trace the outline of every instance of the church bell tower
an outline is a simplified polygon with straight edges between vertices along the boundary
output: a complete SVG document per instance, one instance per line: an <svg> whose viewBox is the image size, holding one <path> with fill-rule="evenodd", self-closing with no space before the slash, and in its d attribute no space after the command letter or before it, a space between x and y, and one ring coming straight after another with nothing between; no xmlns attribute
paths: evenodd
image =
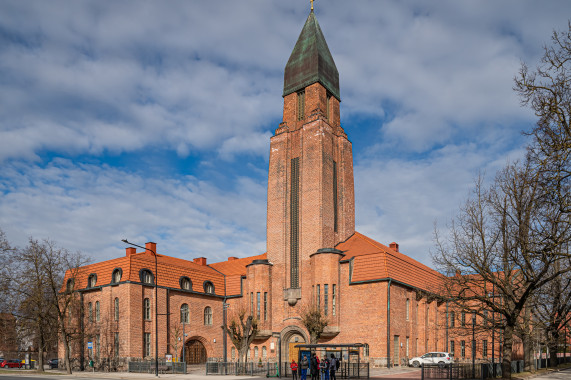
<svg viewBox="0 0 571 380"><path fill-rule="evenodd" d="M339 74L320 27L312 9L305 23L285 68L283 96L284 100L283 119L270 141L270 153L268 187L267 232L267 257L272 266L272 289L273 307L286 318L298 301L311 296L316 271L320 270L310 256L317 252L334 251L334 247L354 234L354 196L352 146L340 124L340 105Z"/></svg>

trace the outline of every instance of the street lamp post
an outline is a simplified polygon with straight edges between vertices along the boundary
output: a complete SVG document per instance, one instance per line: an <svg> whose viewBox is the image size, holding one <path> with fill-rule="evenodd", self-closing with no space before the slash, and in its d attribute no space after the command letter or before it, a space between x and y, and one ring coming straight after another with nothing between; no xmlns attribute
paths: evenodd
<svg viewBox="0 0 571 380"><path fill-rule="evenodd" d="M186 338L185 327L186 321L187 320L183 321L183 337L182 342L183 340L182 355L182 361L186 367L185 345L186 347ZM185 371L182 373L186 373L186 369Z"/></svg>
<svg viewBox="0 0 571 380"><path fill-rule="evenodd" d="M151 251L153 253L155 260L154 288L155 290L155 376L158 377L158 286L157 282L158 276L158 269L157 256L156 252L149 248L138 245L130 242L126 239L122 239L122 242L132 246Z"/></svg>
<svg viewBox="0 0 571 380"><path fill-rule="evenodd" d="M475 364L476 350L475 331L476 317L475 312L472 317L472 366L472 378L475 379Z"/></svg>

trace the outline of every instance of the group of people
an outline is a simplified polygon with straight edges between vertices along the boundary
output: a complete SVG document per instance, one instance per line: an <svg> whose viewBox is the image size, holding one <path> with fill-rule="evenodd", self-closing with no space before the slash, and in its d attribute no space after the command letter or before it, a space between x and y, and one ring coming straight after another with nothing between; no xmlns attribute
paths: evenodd
<svg viewBox="0 0 571 380"><path fill-rule="evenodd" d="M307 371L310 370L311 380L336 380L336 372L340 366L340 359L335 358L335 357L332 353L329 359L326 355L320 360L317 355L313 353L310 360L304 355L298 366L298 364L293 359L290 365L291 371L292 369L293 380L297 380L297 372L300 371L301 380L307 380Z"/></svg>

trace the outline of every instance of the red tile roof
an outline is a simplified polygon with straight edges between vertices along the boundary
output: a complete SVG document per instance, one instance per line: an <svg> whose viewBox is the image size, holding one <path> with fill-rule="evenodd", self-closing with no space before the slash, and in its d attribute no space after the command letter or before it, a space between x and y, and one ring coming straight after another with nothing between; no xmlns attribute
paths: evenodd
<svg viewBox="0 0 571 380"><path fill-rule="evenodd" d="M157 285L174 288L180 288L179 281L182 275L188 277L192 283L192 290L198 292L204 292L203 285L205 281L209 281L213 283L216 295L224 295L224 276L215 270L207 266L200 265L190 261L160 254L157 254L157 266L158 272L157 277ZM83 289L87 287L88 276L93 273L97 275L97 279L96 286L106 285L110 283L113 270L116 268L122 268L122 276L121 281L125 281L140 282L140 270L147 269L155 275L155 258L153 254L144 252L130 255L81 267L75 279L75 289ZM71 274L67 271L65 277L62 291L65 290L65 285Z"/></svg>
<svg viewBox="0 0 571 380"><path fill-rule="evenodd" d="M352 282L365 282L391 278L396 281L421 289L431 291L441 286L443 277L441 274L421 263L356 231L348 240L337 245L336 248L344 252L345 256L340 259L341 262L353 260ZM160 254L157 255L158 267L158 285L173 288L179 288L181 275L190 278L193 291L204 292L203 285L205 281L211 281L215 288L215 295L224 295L224 275L226 275L226 295L239 295L241 291L241 277L246 275L246 268L253 260L266 259L268 254L264 254L214 263L206 266L190 261ZM110 284L113 269L121 268L123 272L121 281L127 281L140 282L139 274L141 269L148 269L154 274L155 259L152 253L143 252L81 267L76 280L76 289L84 289L87 285L88 274L94 273L98 276L96 286ZM69 276L68 271L61 290L64 290L66 281Z"/></svg>
<svg viewBox="0 0 571 380"><path fill-rule="evenodd" d="M362 234L356 232L347 240L337 245L336 248L344 252L345 256L340 261L353 260L353 267L352 282L363 282L389 278L414 287L426 290L430 290L439 287L442 282L443 276L439 273L425 265Z"/></svg>

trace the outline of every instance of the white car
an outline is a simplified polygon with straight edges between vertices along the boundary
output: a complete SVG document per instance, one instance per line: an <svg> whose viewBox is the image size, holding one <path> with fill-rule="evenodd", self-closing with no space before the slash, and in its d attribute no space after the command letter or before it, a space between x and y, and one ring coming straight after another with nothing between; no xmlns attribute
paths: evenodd
<svg viewBox="0 0 571 380"><path fill-rule="evenodd" d="M409 365L415 367L419 367L423 364L435 364L443 367L447 365L452 363L452 360L450 354L446 352L429 352L419 357L415 357L409 360Z"/></svg>

